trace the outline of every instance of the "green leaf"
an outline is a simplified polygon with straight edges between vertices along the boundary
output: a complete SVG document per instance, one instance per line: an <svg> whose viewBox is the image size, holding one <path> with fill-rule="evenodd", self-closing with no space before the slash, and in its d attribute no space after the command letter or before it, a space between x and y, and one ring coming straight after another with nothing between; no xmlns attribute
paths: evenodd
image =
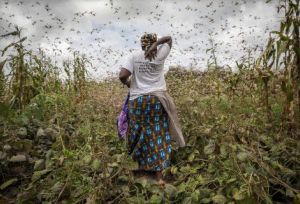
<svg viewBox="0 0 300 204"><path fill-rule="evenodd" d="M174 186L170 184L166 184L165 191L170 198L175 198L177 195L177 188Z"/></svg>
<svg viewBox="0 0 300 204"><path fill-rule="evenodd" d="M9 116L10 110L9 106L1 102L0 103L0 118L3 118L1 117L6 118Z"/></svg>
<svg viewBox="0 0 300 204"><path fill-rule="evenodd" d="M195 156L195 154L193 153L189 155L188 160L190 162L192 162L194 160Z"/></svg>
<svg viewBox="0 0 300 204"><path fill-rule="evenodd" d="M0 190L3 190L8 187L17 182L19 180L16 178L12 178L14 179L11 179L7 181L2 184L1 183Z"/></svg>
<svg viewBox="0 0 300 204"><path fill-rule="evenodd" d="M59 181L57 182L49 189L50 191L51 192L55 194L59 193L63 187L65 185Z"/></svg>
<svg viewBox="0 0 300 204"><path fill-rule="evenodd" d="M212 196L212 201L217 204L225 204L226 202L226 197L220 194L218 194L217 196L216 194L213 198Z"/></svg>
<svg viewBox="0 0 300 204"><path fill-rule="evenodd" d="M178 170L179 169L175 166L172 166L171 168L171 172L173 175L177 174Z"/></svg>
<svg viewBox="0 0 300 204"><path fill-rule="evenodd" d="M118 167L120 165L116 162L111 162L113 163L108 163L108 166L111 167Z"/></svg>
<svg viewBox="0 0 300 204"><path fill-rule="evenodd" d="M244 199L245 197L244 192L240 190L239 191L235 191L233 194L233 198L237 201L240 201Z"/></svg>
<svg viewBox="0 0 300 204"><path fill-rule="evenodd" d="M294 50L297 56L300 57L300 48L298 47L294 47Z"/></svg>
<svg viewBox="0 0 300 204"><path fill-rule="evenodd" d="M204 149L204 153L208 155L212 154L214 152L215 148L215 144L209 144L205 146Z"/></svg>
<svg viewBox="0 0 300 204"><path fill-rule="evenodd" d="M279 66L279 62L281 54L285 52L286 50L287 43L282 41L277 41L276 44L277 49L276 50L277 54L276 55L276 69L280 68L277 66Z"/></svg>
<svg viewBox="0 0 300 204"><path fill-rule="evenodd" d="M118 181L123 182L128 182L129 179L128 176L124 175L120 175L122 176L118 176Z"/></svg>
<svg viewBox="0 0 300 204"><path fill-rule="evenodd" d="M139 204L146 203L143 201L145 200L139 197L135 197L134 195L134 197L126 198L126 201L131 204Z"/></svg>
<svg viewBox="0 0 300 204"><path fill-rule="evenodd" d="M31 179L33 183L34 182L38 180L43 176L52 171L48 169L44 169L46 170L36 171L34 172Z"/></svg>
<svg viewBox="0 0 300 204"><path fill-rule="evenodd" d="M195 190L195 191L191 193L192 200L193 202L191 203L198 203L200 195L200 194L199 190Z"/></svg>
<svg viewBox="0 0 300 204"><path fill-rule="evenodd" d="M143 178L140 178L136 180L135 183L141 185L141 187L145 188L147 186L148 180Z"/></svg>
<svg viewBox="0 0 300 204"><path fill-rule="evenodd" d="M269 33L275 33L273 34L281 35L281 32L277 31L272 31Z"/></svg>
<svg viewBox="0 0 300 204"><path fill-rule="evenodd" d="M83 157L83 161L85 165L89 165L92 159L91 155L87 155Z"/></svg>
<svg viewBox="0 0 300 204"><path fill-rule="evenodd" d="M185 197L183 201L182 202L182 203L187 204L192 204L192 197Z"/></svg>
<svg viewBox="0 0 300 204"><path fill-rule="evenodd" d="M220 147L220 152L222 157L226 157L227 155L227 153L226 146L222 145Z"/></svg>
<svg viewBox="0 0 300 204"><path fill-rule="evenodd" d="M154 194L155 195L152 195L150 199L147 203L150 204L158 204L162 203L162 197L158 195Z"/></svg>
<svg viewBox="0 0 300 204"><path fill-rule="evenodd" d="M204 198L202 199L201 199L200 203L204 203L204 204L212 202L211 201L211 199L209 198Z"/></svg>
<svg viewBox="0 0 300 204"><path fill-rule="evenodd" d="M289 41L291 39L289 37L282 34L281 33L280 38L282 41Z"/></svg>
<svg viewBox="0 0 300 204"><path fill-rule="evenodd" d="M272 167L276 169L276 170L281 172L285 175L289 175L294 176L296 175L296 172L282 165L277 161L272 161L271 163Z"/></svg>
<svg viewBox="0 0 300 204"><path fill-rule="evenodd" d="M226 181L227 185L228 184L233 182L236 181L236 178L232 178Z"/></svg>
<svg viewBox="0 0 300 204"><path fill-rule="evenodd" d="M210 49L206 49L206 53L207 53L213 49L211 47Z"/></svg>
<svg viewBox="0 0 300 204"><path fill-rule="evenodd" d="M248 157L248 153L246 152L240 152L237 154L237 158L241 161L246 161L246 160Z"/></svg>
<svg viewBox="0 0 300 204"><path fill-rule="evenodd" d="M100 163L99 159L94 159L92 163L92 169L95 171L99 169L100 167Z"/></svg>
<svg viewBox="0 0 300 204"><path fill-rule="evenodd" d="M296 200L300 202L300 193L297 193Z"/></svg>
<svg viewBox="0 0 300 204"><path fill-rule="evenodd" d="M197 178L196 178L200 185L206 184L207 183L207 179L205 178L200 174Z"/></svg>
<svg viewBox="0 0 300 204"><path fill-rule="evenodd" d="M296 197L295 196L294 192L292 190L288 189L286 189L286 195L292 198Z"/></svg>

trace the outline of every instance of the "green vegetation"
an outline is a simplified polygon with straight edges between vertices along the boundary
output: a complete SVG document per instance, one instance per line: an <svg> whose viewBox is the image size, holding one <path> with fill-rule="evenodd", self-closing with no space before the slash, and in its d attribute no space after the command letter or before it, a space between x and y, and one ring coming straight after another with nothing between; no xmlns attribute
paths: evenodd
<svg viewBox="0 0 300 204"><path fill-rule="evenodd" d="M299 161L300 107L300 94L299 13L299 1L287 1L286 10L286 19L282 22L280 31L274 33L262 55L252 63L246 61L237 63L238 71L234 72L229 69L224 69L212 65L204 72L171 68L166 77L169 91L176 104L187 146L173 151L172 166L163 172L168 182L163 190L154 182L134 178L131 172L137 166L127 155L124 141L119 140L116 130L116 118L128 91L114 77L101 82L90 81L87 77L88 59L76 53L73 60L62 64L67 78L64 82L59 77L60 71L42 51L37 56L23 47L22 42L27 38L21 38L4 49L2 54L9 49L15 49L17 53L0 64L0 72L6 62L12 71L8 77L1 72L0 78L1 99L0 110L0 204L11 201L19 203L248 203L300 203Z"/></svg>

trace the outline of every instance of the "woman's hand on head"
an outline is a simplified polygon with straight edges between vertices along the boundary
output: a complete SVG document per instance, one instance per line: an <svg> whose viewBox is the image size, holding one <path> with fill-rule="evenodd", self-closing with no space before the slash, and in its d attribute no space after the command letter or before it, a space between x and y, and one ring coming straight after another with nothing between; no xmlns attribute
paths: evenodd
<svg viewBox="0 0 300 204"><path fill-rule="evenodd" d="M151 62L157 55L157 44L155 43L153 43L149 49L145 52L145 58L149 59Z"/></svg>
<svg viewBox="0 0 300 204"><path fill-rule="evenodd" d="M156 50L149 53L144 57L148 59L151 61L155 59L157 55L157 51Z"/></svg>

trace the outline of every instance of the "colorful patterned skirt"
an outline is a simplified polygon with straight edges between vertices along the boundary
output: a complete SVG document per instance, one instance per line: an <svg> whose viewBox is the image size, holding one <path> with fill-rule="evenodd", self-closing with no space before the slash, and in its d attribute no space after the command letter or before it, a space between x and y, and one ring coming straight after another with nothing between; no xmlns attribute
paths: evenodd
<svg viewBox="0 0 300 204"><path fill-rule="evenodd" d="M169 166L170 164L171 142L171 137L169 131L169 127L168 116L161 103L156 96L144 95L129 101L129 125L127 141L129 155L131 155L134 160L138 162L139 168L144 170L151 171L160 171Z"/></svg>

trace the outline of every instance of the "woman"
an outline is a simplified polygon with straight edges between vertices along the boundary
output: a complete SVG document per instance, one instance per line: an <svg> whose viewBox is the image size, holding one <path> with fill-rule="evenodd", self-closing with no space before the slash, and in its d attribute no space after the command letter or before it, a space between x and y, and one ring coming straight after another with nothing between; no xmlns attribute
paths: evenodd
<svg viewBox="0 0 300 204"><path fill-rule="evenodd" d="M179 147L185 146L185 142L181 131L176 112L175 106L171 98L167 92L163 69L165 60L169 54L172 44L172 38L168 35L157 40L157 34L145 33L141 38L141 46L142 50L137 51L130 56L125 65L121 67L119 78L123 84L127 85L130 89L129 108L129 127L127 133L127 142L128 152L139 165L139 170L155 172L157 179L162 186L164 183L161 171L170 165L170 156L172 149L171 140L176 140Z"/></svg>

